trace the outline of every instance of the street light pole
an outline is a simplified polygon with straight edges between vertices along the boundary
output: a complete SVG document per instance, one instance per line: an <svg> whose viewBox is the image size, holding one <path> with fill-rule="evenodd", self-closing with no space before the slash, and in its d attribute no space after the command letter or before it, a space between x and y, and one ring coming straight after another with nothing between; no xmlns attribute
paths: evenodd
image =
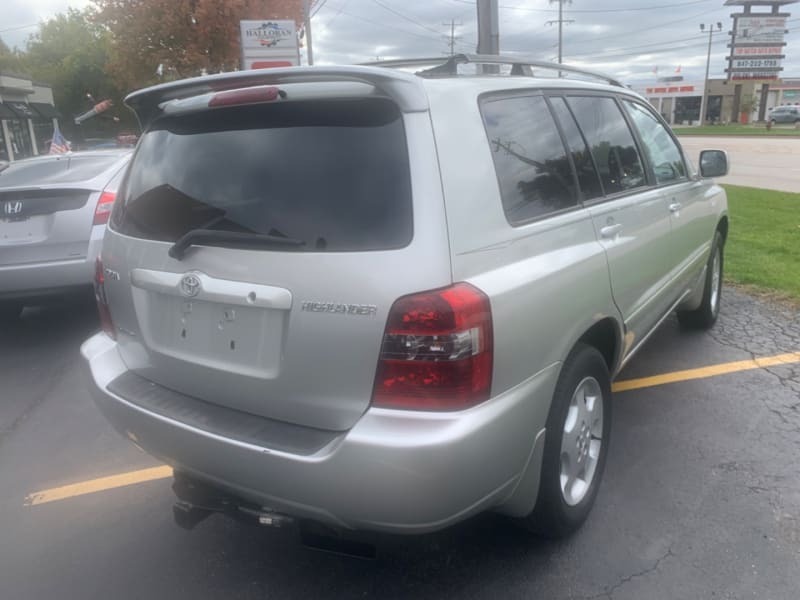
<svg viewBox="0 0 800 600"><path fill-rule="evenodd" d="M712 40L712 36L715 30L713 24L708 24L709 34L707 58L704 82L700 111L700 123L701 127L705 123L706 117L709 80L710 59ZM722 22L716 23L717 31L722 31ZM706 26L705 24L700 24L701 31L704 31Z"/></svg>

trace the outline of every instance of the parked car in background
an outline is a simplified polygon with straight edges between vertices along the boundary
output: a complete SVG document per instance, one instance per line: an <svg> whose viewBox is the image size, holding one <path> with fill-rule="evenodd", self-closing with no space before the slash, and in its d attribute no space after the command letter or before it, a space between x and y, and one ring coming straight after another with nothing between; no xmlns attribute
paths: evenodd
<svg viewBox="0 0 800 600"><path fill-rule="evenodd" d="M796 123L800 122L800 107L796 106L779 106L770 111L769 120L772 124L791 123Z"/></svg>
<svg viewBox="0 0 800 600"><path fill-rule="evenodd" d="M458 56L425 61L389 61L373 67L324 67L245 71L165 84L133 93L126 100L145 128L113 211L98 268L96 296L104 329L81 346L98 406L121 433L175 468L176 518L190 527L212 511L230 512L266 525L304 519L342 528L418 533L441 529L486 509L509 515L547 536L565 536L581 525L595 499L610 443L612 378L674 310L686 327L712 327L719 313L724 245L728 230L726 194L710 177L727 174L725 152L703 151L698 174L669 128L647 101L614 79L561 65L514 58ZM594 81L532 76L533 70L585 77ZM498 75L475 75L486 63Z"/></svg>
<svg viewBox="0 0 800 600"><path fill-rule="evenodd" d="M95 265L119 181L131 155L131 149L40 156L11 163L0 175L0 317L11 318L18 316L25 305L70 292L91 289Z"/></svg>

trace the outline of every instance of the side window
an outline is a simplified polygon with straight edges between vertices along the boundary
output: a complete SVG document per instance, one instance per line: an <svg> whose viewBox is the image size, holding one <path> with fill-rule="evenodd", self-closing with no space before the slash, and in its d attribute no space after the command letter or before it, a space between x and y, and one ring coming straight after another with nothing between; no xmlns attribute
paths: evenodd
<svg viewBox="0 0 800 600"><path fill-rule="evenodd" d="M618 106L612 98L592 96L577 96L568 98L568 102L589 145L600 175L605 193L616 193L645 185L644 171L633 136Z"/></svg>
<svg viewBox="0 0 800 600"><path fill-rule="evenodd" d="M588 147L564 99L559 97L551 98L551 104L561 127L574 163L583 200L589 200L603 196L603 191L597 171L595 167Z"/></svg>
<svg viewBox="0 0 800 600"><path fill-rule="evenodd" d="M512 224L519 224L550 213L577 206L577 191L571 167L560 136L544 98L540 97L514 97L499 99L493 99L483 102L481 108L500 188L503 206L508 221Z"/></svg>
<svg viewBox="0 0 800 600"><path fill-rule="evenodd" d="M664 184L679 181L686 178L686 170L680 150L669 133L659 120L645 107L637 103L626 100L622 102L639 132L645 151L654 171L657 184Z"/></svg>

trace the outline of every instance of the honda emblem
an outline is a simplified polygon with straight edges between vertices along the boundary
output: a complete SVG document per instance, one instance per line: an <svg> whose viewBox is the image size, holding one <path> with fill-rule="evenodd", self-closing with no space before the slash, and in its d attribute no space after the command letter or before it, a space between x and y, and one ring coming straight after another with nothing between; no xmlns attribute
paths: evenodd
<svg viewBox="0 0 800 600"><path fill-rule="evenodd" d="M4 203L3 210L4 215L8 216L12 216L20 214L22 212L23 204L21 201L8 201Z"/></svg>

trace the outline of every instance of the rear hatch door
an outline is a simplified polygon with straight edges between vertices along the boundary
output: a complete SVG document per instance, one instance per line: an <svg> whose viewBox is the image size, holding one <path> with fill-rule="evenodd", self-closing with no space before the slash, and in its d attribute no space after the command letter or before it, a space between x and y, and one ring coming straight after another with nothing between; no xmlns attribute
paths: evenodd
<svg viewBox="0 0 800 600"><path fill-rule="evenodd" d="M405 115L389 100L380 97L342 100L282 102L221 108L162 117L144 134L115 206L103 253L106 287L122 355L129 368L154 382L208 402L262 416L324 429L349 429L369 405L386 317L394 300L410 292L449 285L450 269L445 221L430 122L425 113ZM409 156L410 137L414 137L415 151Z"/></svg>

